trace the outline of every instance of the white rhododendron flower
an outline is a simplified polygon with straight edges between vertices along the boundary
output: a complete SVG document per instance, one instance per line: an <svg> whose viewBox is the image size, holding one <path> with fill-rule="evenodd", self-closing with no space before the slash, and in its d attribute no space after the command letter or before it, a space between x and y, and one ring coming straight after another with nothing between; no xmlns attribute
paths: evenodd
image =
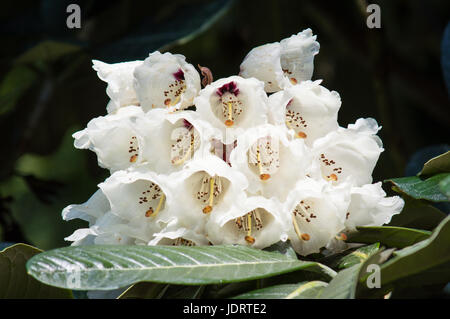
<svg viewBox="0 0 450 319"><path fill-rule="evenodd" d="M348 128L340 128L315 141L313 146L314 162L315 166L320 167L320 174L323 179L330 181L334 184L338 184L344 181L349 181L356 186L361 186L372 182L372 173L380 154L383 150L381 139L376 134L379 128L375 120L371 119L359 119L356 123L348 126Z"/></svg>
<svg viewBox="0 0 450 319"><path fill-rule="evenodd" d="M186 164L185 170L170 176L177 181L177 185L174 191L177 197L178 208L175 209L174 216L177 216L179 221L178 226L188 228L198 233L204 233L204 227L207 220L212 212L226 212L238 201L244 200L246 196L244 191L248 185L247 181L244 175L238 171L233 169L227 164L216 156L210 155L198 160L193 160Z"/></svg>
<svg viewBox="0 0 450 319"><path fill-rule="evenodd" d="M144 118L140 118L138 122L141 135L145 136L142 148L142 156L147 162L149 167L155 171L164 174L168 174L183 169L184 165L192 159L201 158L208 153L212 143L207 139L211 133L211 129L208 123L204 121L200 118L199 114L193 111L182 111L174 113L169 113L162 109L156 109L148 112Z"/></svg>
<svg viewBox="0 0 450 319"><path fill-rule="evenodd" d="M76 148L85 149L90 149L96 153L99 165L112 171L123 169L142 162L142 145L144 141L144 136L139 134L137 118L143 118L144 114L140 107L132 106L128 107L119 109L116 113L92 119L84 130L74 133L73 136L75 140L74 144Z"/></svg>
<svg viewBox="0 0 450 319"><path fill-rule="evenodd" d="M299 179L306 177L308 167L311 163L311 158L301 140L289 140L287 136L287 128L267 124L250 129L238 138L236 148L231 152L230 161L232 166L242 172L248 178L249 184L248 192L254 194L259 194L268 198L274 197L284 201L288 193Z"/></svg>
<svg viewBox="0 0 450 319"><path fill-rule="evenodd" d="M172 110L183 109L192 105L194 98L200 90L200 76L192 64L186 63L184 55L166 53L162 54L157 51L149 55L140 66L136 67L134 73L134 86L140 104L144 111L148 111L154 108L168 108Z"/></svg>
<svg viewBox="0 0 450 319"><path fill-rule="evenodd" d="M241 202L236 202L229 210L217 212L213 212L206 226L207 235L211 242L216 245L221 244L234 244L249 245L256 248L264 248L276 243L281 240L285 241L287 237L280 212L282 211L282 205L277 201L270 200L260 196L253 196L247 198Z"/></svg>
<svg viewBox="0 0 450 319"><path fill-rule="evenodd" d="M272 122L278 125L284 125L289 129L294 130L294 136L305 140L305 142L309 147L317 139L338 128L337 115L342 102L339 95L336 91L331 91L320 85L321 80L317 81L305 81L297 85L271 95L269 102Z"/></svg>
<svg viewBox="0 0 450 319"><path fill-rule="evenodd" d="M185 246L198 246L207 245L210 243L206 237L204 232L199 233L189 228L182 227L183 223L182 220L173 220L160 232L155 234L154 238L147 244L152 245L162 245Z"/></svg>
<svg viewBox="0 0 450 319"><path fill-rule="evenodd" d="M147 242L152 239L154 234L162 230L167 224L176 218L172 213L174 206L174 181L166 176L156 174L142 167L122 171L118 171L114 173L102 183L98 186L108 199L111 207L111 212L134 227L135 230L133 236L142 241Z"/></svg>
<svg viewBox="0 0 450 319"><path fill-rule="evenodd" d="M93 68L97 73L100 79L108 83L107 89L106 91L111 100L107 107L108 113L114 113L118 108L131 105L139 105L139 104L133 84L134 79L133 74L135 68L143 63L143 61L134 61L111 64L108 64L97 60L93 60Z"/></svg>
<svg viewBox="0 0 450 319"><path fill-rule="evenodd" d="M367 184L360 187L353 187L351 190L351 201L346 213L346 218L345 225L348 230L355 230L356 226L380 226L389 223L393 215L399 214L403 208L404 202L399 196L387 197L381 186L381 182L373 184Z"/></svg>
<svg viewBox="0 0 450 319"><path fill-rule="evenodd" d="M262 45L251 50L244 59L240 67L240 76L247 78L254 77L264 82L266 92L275 92L289 87L303 81L311 79L314 67L313 63L314 57L319 51L320 45L316 40L316 36L313 36L311 29L307 29L295 35L294 35L279 42Z"/></svg>
<svg viewBox="0 0 450 319"><path fill-rule="evenodd" d="M98 190L86 203L75 205L70 205L63 210L62 214L63 220L71 220L78 218L89 222L89 227L76 230L73 234L65 238L67 241L73 241L73 245L102 244L134 244L135 240L131 235L135 232L135 228L128 225L126 221L111 213L109 201L102 191Z"/></svg>
<svg viewBox="0 0 450 319"><path fill-rule="evenodd" d="M379 226L390 222L391 218L402 210L404 203L400 197L387 197L379 182L372 184L372 173L383 148L378 132L380 128L375 120L362 118L346 127L340 127L337 120L341 102L339 94L321 85L321 80L311 81L314 56L319 52L319 44L309 28L279 42L264 45L251 50L242 63L240 74L214 80L208 68L201 67L204 88L200 90L200 75L182 55L154 52L146 60L111 64L94 61L94 67L100 78L108 83L107 93L111 100L107 107L108 115L92 119L84 130L74 133L75 147L95 151L100 166L110 170L111 175L99 185L99 190L84 204L67 206L63 211L64 220L81 219L88 222L87 227L79 229L65 239L75 245L106 244L131 245L174 245L187 246L237 244L262 249L282 241L291 244L297 253L304 256L314 253L332 253L351 247L345 243L347 233L354 231L359 226ZM184 110L194 104L195 110ZM268 97L267 92L277 92Z"/></svg>
<svg viewBox="0 0 450 319"><path fill-rule="evenodd" d="M336 237L337 234L345 228L345 216L350 199L349 193L347 187L334 187L323 181L316 181L310 178L299 181L290 193L286 202L283 212L285 214L284 219L287 224L289 237L293 247L298 254L305 255L320 252L320 249Z"/></svg>
<svg viewBox="0 0 450 319"><path fill-rule="evenodd" d="M239 135L243 133L247 129L262 124L267 123L268 105L268 98L263 88L263 83L255 79L245 79L238 76L233 76L215 81L200 91L199 95L194 101L198 114L215 128L214 137L226 144L234 142Z"/></svg>

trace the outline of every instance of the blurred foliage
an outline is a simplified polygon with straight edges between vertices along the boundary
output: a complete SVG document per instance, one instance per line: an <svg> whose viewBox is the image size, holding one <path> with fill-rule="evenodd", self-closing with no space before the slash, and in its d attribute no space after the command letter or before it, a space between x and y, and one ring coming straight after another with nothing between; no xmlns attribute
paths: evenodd
<svg viewBox="0 0 450 319"><path fill-rule="evenodd" d="M74 149L71 134L85 126L90 119L104 114L107 101L106 87L91 68L91 58L114 62L145 58L151 52L157 49L183 54L191 64L208 66L216 78L237 74L242 60L252 47L276 41L310 27L317 36L322 49L316 57L313 79L323 79L323 85L340 93L343 103L339 116L340 125L345 126L360 117L374 117L383 127L380 133L385 149L374 172L374 181L403 175L411 156L422 148L432 145L442 145L448 151L448 129L450 122L449 102L443 74L447 74L448 52L443 34L449 20L450 3L442 1L374 1L381 6L381 29L367 29L366 24L365 1L326 2L310 1L239 0L107 1L84 1L19 0L3 3L0 12L0 33L3 41L0 56L0 122L2 155L0 169L0 241L25 242L46 249L64 246L63 238L80 226L80 222L63 222L60 216L62 209L69 204L85 202L109 172L98 167L95 155L90 152ZM77 2L81 8L81 29L67 29L66 24L66 6ZM419 167L434 155L423 155L420 164L408 166Z"/></svg>

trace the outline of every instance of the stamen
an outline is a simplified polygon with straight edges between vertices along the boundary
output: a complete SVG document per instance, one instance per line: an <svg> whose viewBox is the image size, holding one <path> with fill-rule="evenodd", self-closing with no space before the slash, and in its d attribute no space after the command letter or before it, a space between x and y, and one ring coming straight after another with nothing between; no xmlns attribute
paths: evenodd
<svg viewBox="0 0 450 319"><path fill-rule="evenodd" d="M306 241L310 240L310 235L306 233L301 233L301 231L300 230L294 214L292 214L292 220L294 227L294 229L299 239Z"/></svg>
<svg viewBox="0 0 450 319"><path fill-rule="evenodd" d="M194 148L194 135L195 134L191 133L191 139L189 149L186 153L182 158L178 157L177 157L172 160L172 164L177 165L178 165L182 164L192 156Z"/></svg>
<svg viewBox="0 0 450 319"><path fill-rule="evenodd" d="M262 172L262 168L260 152L259 145L257 147L257 161L258 167L260 174L260 179L264 181L269 179L270 178L270 174L267 174Z"/></svg>
<svg viewBox="0 0 450 319"><path fill-rule="evenodd" d="M290 78L290 82L295 85L296 84L299 82L294 78L292 78L294 77Z"/></svg>
<svg viewBox="0 0 450 319"><path fill-rule="evenodd" d="M210 183L209 200L209 205L203 208L203 213L207 214L211 212L213 208L214 192L214 187L215 181L214 177L211 177L210 179Z"/></svg>
<svg viewBox="0 0 450 319"><path fill-rule="evenodd" d="M150 209L146 211L145 216L148 217L153 216L153 217L157 215L161 209L163 203L166 195L162 194L158 203L157 207L155 211L151 208Z"/></svg>
<svg viewBox="0 0 450 319"><path fill-rule="evenodd" d="M231 102L227 102L228 106L228 119L225 121L225 125L229 127L232 126L233 126L234 122L232 119L232 115L233 111L232 104Z"/></svg>
<svg viewBox="0 0 450 319"><path fill-rule="evenodd" d="M287 127L289 128L287 129L293 129L292 125L291 127L291 122L287 120L285 122Z"/></svg>
<svg viewBox="0 0 450 319"><path fill-rule="evenodd" d="M247 224L246 222L247 230L247 236L246 234L245 239L249 244L253 244L255 242L255 238L251 236L252 230L252 216L253 212L251 212L247 214Z"/></svg>

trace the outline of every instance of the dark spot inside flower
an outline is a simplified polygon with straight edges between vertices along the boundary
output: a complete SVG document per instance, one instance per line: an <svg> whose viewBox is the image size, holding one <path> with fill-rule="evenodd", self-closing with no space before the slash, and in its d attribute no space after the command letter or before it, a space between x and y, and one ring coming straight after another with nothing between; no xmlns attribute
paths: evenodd
<svg viewBox="0 0 450 319"><path fill-rule="evenodd" d="M230 82L225 84L217 90L217 94L221 97L224 93L229 92L235 95L236 97L239 93L239 90L235 82Z"/></svg>
<svg viewBox="0 0 450 319"><path fill-rule="evenodd" d="M177 79L175 80L180 80L178 81L183 80L183 81L185 80L184 73L182 70L183 69L180 69L175 73L172 75Z"/></svg>
<svg viewBox="0 0 450 319"><path fill-rule="evenodd" d="M184 127L188 129L189 131L193 126L190 122L185 119L183 119L183 123Z"/></svg>
<svg viewBox="0 0 450 319"><path fill-rule="evenodd" d="M286 107L290 105L293 101L293 97L292 99L290 99L286 106Z"/></svg>

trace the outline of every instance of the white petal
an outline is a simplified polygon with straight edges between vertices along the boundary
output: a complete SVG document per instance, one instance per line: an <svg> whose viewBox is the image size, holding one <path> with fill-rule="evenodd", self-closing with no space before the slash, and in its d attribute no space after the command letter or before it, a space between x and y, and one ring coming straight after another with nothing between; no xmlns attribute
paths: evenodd
<svg viewBox="0 0 450 319"><path fill-rule="evenodd" d="M222 160L215 156L211 155L207 157L190 161L186 166L184 170L171 175L171 176L177 183L174 193L177 194L177 202L178 208L173 211L178 220L178 227L184 227L200 234L204 233L204 226L211 213L224 211L228 211L235 202L243 200L246 196L244 190L248 185L246 178L238 171L233 169Z"/></svg>
<svg viewBox="0 0 450 319"><path fill-rule="evenodd" d="M320 46L316 40L316 36L313 36L311 29L307 29L299 33L288 38L284 39L279 42L262 45L251 50L244 59L240 67L240 75L246 78L254 77L265 82L265 90L268 92L275 92L292 86L303 81L310 80L313 72L313 62L314 56L318 53Z"/></svg>
<svg viewBox="0 0 450 319"><path fill-rule="evenodd" d="M404 201L399 196L387 197L381 186L383 184L379 182L375 184L368 184L361 187L353 187L351 190L351 201L348 209L346 222L345 223L350 230L354 230L358 226L380 226L389 223L393 215L400 213L404 205Z"/></svg>
<svg viewBox="0 0 450 319"><path fill-rule="evenodd" d="M67 221L72 220L77 218L88 221L90 225L94 223L96 219L100 218L103 215L110 210L109 202L101 190L97 190L92 196L89 200L82 204L77 205L73 204L68 206L63 210L62 215L63 219Z"/></svg>
<svg viewBox="0 0 450 319"><path fill-rule="evenodd" d="M134 61L111 64L108 64L97 60L93 60L93 68L97 73L100 79L108 83L107 90L108 95L111 99L113 104L112 104L107 108L108 112L113 111L120 107L131 105L138 105L138 101L136 95L133 85L133 73L136 67L142 64L144 61Z"/></svg>
<svg viewBox="0 0 450 319"><path fill-rule="evenodd" d="M372 183L372 173L380 154L383 150L381 142L378 136L374 135L378 129L375 128L374 119L361 119L357 121L357 126L349 126L349 128L340 128L336 131L330 133L314 142L313 148L315 168L321 168L316 170L322 178L336 184L346 181L353 183L354 187Z"/></svg>
<svg viewBox="0 0 450 319"><path fill-rule="evenodd" d="M286 214L285 219L288 223L288 228L289 238L296 252L302 255L306 255L319 252L321 248L325 247L340 231L344 230L345 213L349 202L349 195L348 188L344 187L334 187L323 181L317 181L310 179L305 179L298 182L296 186L289 195L283 211Z"/></svg>
<svg viewBox="0 0 450 319"><path fill-rule="evenodd" d="M261 196L249 197L242 201L236 202L229 210L213 212L206 226L207 235L211 242L216 245L225 244L240 244L262 249L271 245L279 241L287 238L280 213L282 206L278 201L273 200L269 200Z"/></svg>
<svg viewBox="0 0 450 319"><path fill-rule="evenodd" d="M238 76L231 76L231 77L220 79L212 83L200 91L199 96L195 98L194 102L197 108L198 114L207 122L218 129L213 132L214 137L226 144L234 142L238 136L242 134L247 129L262 124L267 123L268 99L263 87L263 83L255 79L245 79Z"/></svg>
<svg viewBox="0 0 450 319"><path fill-rule="evenodd" d="M322 137L331 132L338 129L337 115L341 104L341 100L339 95L336 91L331 91L320 85L320 81L305 81L297 85L276 93L269 98L269 102L271 114L274 124L286 126L290 129L294 130L296 138L303 138L307 145L311 146L316 139Z"/></svg>
<svg viewBox="0 0 450 319"><path fill-rule="evenodd" d="M138 119L137 126L139 131L138 135L143 136L142 153L142 159L146 161L150 169L159 173L165 174L169 174L183 169L184 165L193 159L200 158L209 153L211 145L209 138L212 129L210 125L202 119L197 112L191 111L180 111L173 113L169 113L163 109L156 109L148 112L145 119Z"/></svg>
<svg viewBox="0 0 450 319"><path fill-rule="evenodd" d="M184 55L174 55L167 52L163 54L157 51L147 57L143 64L136 68L134 74L135 79L134 84L137 95L142 107L146 112L154 108L169 108L173 110L183 109L193 104L193 99L200 90L200 76L194 67L190 64L186 63Z"/></svg>
<svg viewBox="0 0 450 319"><path fill-rule="evenodd" d="M208 245L208 241L204 234L199 234L189 229L182 227L180 227L176 224L174 224L169 226L159 233L155 234L155 238L148 245L163 245L186 246L197 246Z"/></svg>
<svg viewBox="0 0 450 319"><path fill-rule="evenodd" d="M306 170L311 164L311 158L307 151L303 141L297 139L292 141L288 139L287 129L283 127L266 124L255 128L249 129L238 138L236 147L230 155L231 166L243 173L247 178L249 182L248 192L255 195L259 194L267 198L275 197L282 201L284 200L289 192L294 186L298 180L306 176Z"/></svg>
<svg viewBox="0 0 450 319"><path fill-rule="evenodd" d="M111 208L111 212L124 220L128 221L133 225L140 225L146 229L149 233L160 230L162 226L173 218L171 211L174 200L174 195L172 191L171 180L166 176L159 175L142 167L137 167L124 171L118 171L114 173L102 183L98 185L110 202Z"/></svg>
<svg viewBox="0 0 450 319"><path fill-rule="evenodd" d="M76 148L84 149L88 148L96 153L99 165L112 171L123 169L142 162L141 149L141 145L143 142L143 137L137 131L136 119L145 116L140 107L132 106L127 107L119 109L117 113L95 118L88 123L87 128L72 135L75 139L74 144Z"/></svg>

